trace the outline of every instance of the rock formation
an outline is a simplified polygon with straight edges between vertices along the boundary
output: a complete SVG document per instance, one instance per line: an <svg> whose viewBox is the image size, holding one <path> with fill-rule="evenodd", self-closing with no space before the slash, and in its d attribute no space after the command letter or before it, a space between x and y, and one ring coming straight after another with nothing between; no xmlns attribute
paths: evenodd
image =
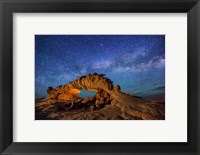
<svg viewBox="0 0 200 155"><path fill-rule="evenodd" d="M110 95L112 92L112 90L116 90L116 91L120 90L120 86L119 85L115 86L113 86L113 82L110 79L106 78L104 74L99 74L95 73L93 74L89 74L85 76L78 77L78 79L69 83L65 85L56 87L55 89L51 87L48 88L47 91L49 95L48 98L51 99L68 100L74 102L78 99L80 100L82 99L82 103L93 102L94 102L96 107L100 107L100 105L110 101L111 100ZM93 97L89 98L85 100L78 96L76 95L80 93L80 90L86 90L90 91L92 90L96 91L96 95Z"/></svg>
<svg viewBox="0 0 200 155"><path fill-rule="evenodd" d="M55 87L57 88L48 87L47 91L49 95L47 98L36 102L36 119L143 119L147 120L150 119L165 119L165 105L158 104L148 101L144 100L140 97L138 97L133 94L122 92L120 91L121 89L119 85L113 86L113 82L102 74L93 73L84 76L78 77L78 79L68 83L66 85ZM97 91L95 95L86 99L81 98L76 94L80 94L80 90L92 90Z"/></svg>

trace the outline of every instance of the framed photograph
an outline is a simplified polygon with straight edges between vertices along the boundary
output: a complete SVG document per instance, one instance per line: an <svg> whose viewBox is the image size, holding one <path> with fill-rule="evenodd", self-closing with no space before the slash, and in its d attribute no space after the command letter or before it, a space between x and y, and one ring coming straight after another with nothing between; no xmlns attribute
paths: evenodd
<svg viewBox="0 0 200 155"><path fill-rule="evenodd" d="M35 120L165 120L165 35L110 35L106 34L90 35L80 34L82 35L35 35ZM52 85L57 87L53 89Z"/></svg>
<svg viewBox="0 0 200 155"><path fill-rule="evenodd" d="M199 66L200 57L198 53L199 49L200 4L198 0L191 1L183 0L176 1L166 0L145 1L129 0L125 1L117 0L72 1L68 0L0 0L0 7L0 37L1 64L0 69L0 100L1 117L0 126L0 146L2 154L164 154L200 154L200 130L199 79L200 75Z"/></svg>

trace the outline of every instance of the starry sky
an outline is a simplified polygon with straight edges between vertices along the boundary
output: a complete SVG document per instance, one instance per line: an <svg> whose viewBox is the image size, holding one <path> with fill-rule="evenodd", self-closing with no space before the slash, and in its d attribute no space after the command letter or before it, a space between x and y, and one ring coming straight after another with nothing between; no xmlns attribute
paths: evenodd
<svg viewBox="0 0 200 155"><path fill-rule="evenodd" d="M95 72L104 74L113 81L114 85L119 83L122 91L132 93L142 97L147 96L163 94L165 93L165 35L35 35L35 97L38 98L47 96L47 88L50 86L54 87L66 84L71 81L75 80L79 76L80 76Z"/></svg>

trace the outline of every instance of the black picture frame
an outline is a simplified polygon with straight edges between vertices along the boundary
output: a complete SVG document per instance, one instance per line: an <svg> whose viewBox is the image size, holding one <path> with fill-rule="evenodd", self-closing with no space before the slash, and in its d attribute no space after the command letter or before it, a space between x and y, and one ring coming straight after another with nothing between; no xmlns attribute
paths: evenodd
<svg viewBox="0 0 200 155"><path fill-rule="evenodd" d="M200 20L200 4L199 0L0 0L0 79L0 150L1 154L71 154L116 154L120 155L125 154L133 154L137 155L150 154L168 154L195 155L200 154L200 109L199 96L200 81L198 80L200 77ZM49 13L49 12L53 13L74 12L113 12L111 13L120 12L120 13L127 12L164 13L187 13L188 27L187 33L188 37L187 41L188 43L188 59L187 57L188 62L187 66L188 72L187 78L188 94L188 143L107 143L53 143L55 142L47 143L23 143L13 142L13 104L13 33L13 13Z"/></svg>

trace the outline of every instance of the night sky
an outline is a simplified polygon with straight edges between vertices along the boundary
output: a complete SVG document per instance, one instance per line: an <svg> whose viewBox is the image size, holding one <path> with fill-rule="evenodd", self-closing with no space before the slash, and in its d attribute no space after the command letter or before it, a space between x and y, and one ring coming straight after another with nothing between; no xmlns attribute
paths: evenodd
<svg viewBox="0 0 200 155"><path fill-rule="evenodd" d="M38 98L47 96L47 88L50 86L54 87L66 84L71 81L75 80L79 76L80 76L95 72L104 74L113 81L114 85L119 83L122 91L132 93L141 96L147 96L161 94L165 93L165 35L35 35L35 97Z"/></svg>

